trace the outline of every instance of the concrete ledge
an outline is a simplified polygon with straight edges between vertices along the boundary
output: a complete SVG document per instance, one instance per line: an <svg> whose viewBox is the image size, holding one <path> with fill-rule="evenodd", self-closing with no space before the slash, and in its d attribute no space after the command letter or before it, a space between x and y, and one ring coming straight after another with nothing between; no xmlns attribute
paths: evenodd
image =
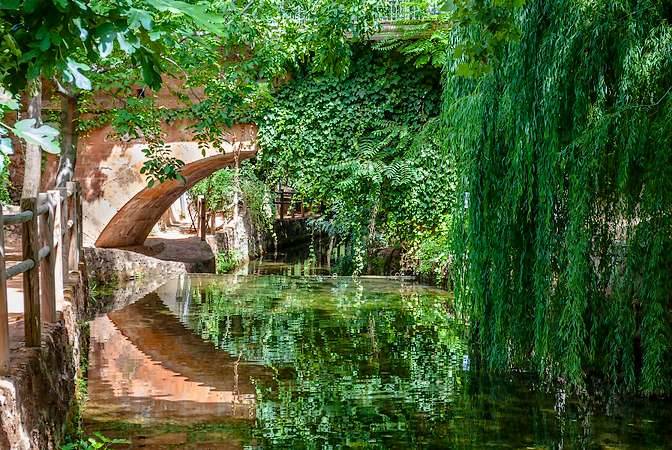
<svg viewBox="0 0 672 450"><path fill-rule="evenodd" d="M84 252L88 273L91 278L103 283L118 282L124 282L129 280L148 279L158 279L166 281L172 276L187 272L188 266L184 263L162 260L131 251L116 249L109 249L90 247L85 247Z"/></svg>

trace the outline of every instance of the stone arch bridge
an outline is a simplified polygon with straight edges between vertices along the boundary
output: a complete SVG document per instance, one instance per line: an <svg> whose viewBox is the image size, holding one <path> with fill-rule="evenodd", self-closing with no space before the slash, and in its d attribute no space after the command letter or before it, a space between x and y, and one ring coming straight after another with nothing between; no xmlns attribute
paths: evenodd
<svg viewBox="0 0 672 450"><path fill-rule="evenodd" d="M223 131L226 141L224 151L208 147L203 155L189 128L189 121L178 121L165 128L165 142L170 147L172 155L186 163L181 172L186 181L171 180L148 188L146 177L139 172L146 159L142 151L146 144L140 140L124 142L113 136L110 126L97 129L80 139L75 177L81 183L83 195L84 235L85 244L106 248L142 245L154 226L171 204L196 183L221 168L235 164L236 157L243 161L256 155L256 126L252 124L242 124Z"/></svg>

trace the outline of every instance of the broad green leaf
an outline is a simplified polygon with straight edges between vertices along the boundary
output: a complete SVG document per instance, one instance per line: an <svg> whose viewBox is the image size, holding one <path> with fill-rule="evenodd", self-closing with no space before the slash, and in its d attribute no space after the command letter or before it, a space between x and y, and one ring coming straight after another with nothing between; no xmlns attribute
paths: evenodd
<svg viewBox="0 0 672 450"><path fill-rule="evenodd" d="M13 110L18 110L20 105L15 96L14 97L11 93L0 86L0 106Z"/></svg>
<svg viewBox="0 0 672 450"><path fill-rule="evenodd" d="M10 138L0 138L0 154L5 155L9 155L13 154L13 151L12 142Z"/></svg>
<svg viewBox="0 0 672 450"><path fill-rule="evenodd" d="M153 0L152 5L158 10L164 12L168 12L179 15L184 15L188 17L197 25L208 31L218 35L223 35L223 30L224 18L214 14L208 11L208 6L204 4L197 4L195 5L180 1L174 0Z"/></svg>
<svg viewBox="0 0 672 450"><path fill-rule="evenodd" d="M146 11L134 8L131 8L128 14L129 22L129 28L136 29L142 26L145 30L150 31L153 23L151 14Z"/></svg>
<svg viewBox="0 0 672 450"><path fill-rule="evenodd" d="M60 153L60 149L59 144L56 138L59 134L57 130L47 125L42 125L39 127L35 128L36 120L34 119L25 119L15 123L13 130L16 136L26 141L40 146L45 151L49 153L56 154Z"/></svg>
<svg viewBox="0 0 672 450"><path fill-rule="evenodd" d="M90 67L82 63L78 63L72 59L68 58L67 63L67 68L64 72L65 78L70 82L75 84L79 88L85 90L91 90L92 86L90 80L80 72L81 70L88 71L90 70Z"/></svg>
<svg viewBox="0 0 672 450"><path fill-rule="evenodd" d="M98 49L100 56L104 59L112 53L117 32L113 24L107 23L98 27L95 32L96 36L99 38Z"/></svg>
<svg viewBox="0 0 672 450"><path fill-rule="evenodd" d="M140 45L135 36L131 35L129 40L124 34L118 33L117 36L117 40L119 44L121 50L128 54L132 54Z"/></svg>
<svg viewBox="0 0 672 450"><path fill-rule="evenodd" d="M79 32L79 36L82 41L86 40L88 36L88 30L87 30L83 27L81 18L77 17L77 18L73 19L73 24L75 25Z"/></svg>

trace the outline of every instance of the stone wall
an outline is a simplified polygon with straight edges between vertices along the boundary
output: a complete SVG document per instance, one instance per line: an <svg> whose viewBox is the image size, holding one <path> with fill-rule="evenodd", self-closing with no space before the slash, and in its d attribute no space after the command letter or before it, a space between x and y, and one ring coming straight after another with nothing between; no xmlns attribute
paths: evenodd
<svg viewBox="0 0 672 450"><path fill-rule="evenodd" d="M239 216L233 219L226 225L222 231L218 231L213 235L206 235L206 242L211 248L215 255L221 252L225 252L232 251L239 255L242 261L248 261L262 256L266 251L266 236L255 226L248 208L241 202Z"/></svg>
<svg viewBox="0 0 672 450"><path fill-rule="evenodd" d="M157 279L165 281L172 276L188 272L188 268L185 263L162 260L131 251L116 249L104 249L85 246L84 251L89 277L102 283L121 282L132 280L148 280Z"/></svg>
<svg viewBox="0 0 672 450"><path fill-rule="evenodd" d="M14 324L10 331L12 346L10 357L10 372L8 376L0 378L0 448L16 450L38 449L43 450L58 448L64 434L65 427L73 405L81 353L80 334L77 320L85 302L86 294L86 282L78 274L72 275L64 290L65 300L57 323L43 325L41 348L27 348L21 341L23 327L21 322Z"/></svg>

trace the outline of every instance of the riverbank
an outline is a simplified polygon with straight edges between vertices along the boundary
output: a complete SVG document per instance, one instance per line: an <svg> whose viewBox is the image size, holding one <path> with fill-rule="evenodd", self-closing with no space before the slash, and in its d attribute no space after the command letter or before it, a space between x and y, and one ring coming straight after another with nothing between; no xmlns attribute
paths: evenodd
<svg viewBox="0 0 672 450"><path fill-rule="evenodd" d="M89 350L81 346L80 320L85 310L88 292L84 276L78 272L72 272L68 282L64 287L64 301L56 323L44 323L42 330L41 347L26 347L23 341L23 320L17 321L10 326L11 353L9 374L0 380L0 447L15 450L44 449L58 448L72 414L81 356Z"/></svg>

